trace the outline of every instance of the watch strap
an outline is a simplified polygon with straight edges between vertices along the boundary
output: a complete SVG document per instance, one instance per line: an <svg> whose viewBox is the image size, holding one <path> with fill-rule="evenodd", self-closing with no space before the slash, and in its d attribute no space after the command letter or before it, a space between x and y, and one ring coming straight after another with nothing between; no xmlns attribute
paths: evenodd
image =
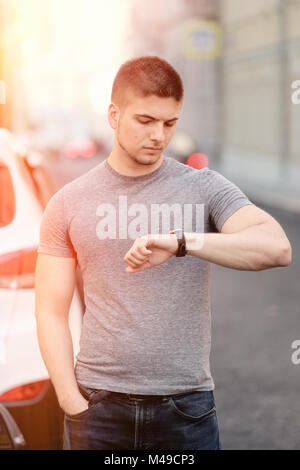
<svg viewBox="0 0 300 470"><path fill-rule="evenodd" d="M187 251L186 250L186 241L183 230L181 229L174 229L176 230L172 230L168 233L173 234L175 234L177 238L178 244L178 249L176 253L176 257L181 257L186 256Z"/></svg>

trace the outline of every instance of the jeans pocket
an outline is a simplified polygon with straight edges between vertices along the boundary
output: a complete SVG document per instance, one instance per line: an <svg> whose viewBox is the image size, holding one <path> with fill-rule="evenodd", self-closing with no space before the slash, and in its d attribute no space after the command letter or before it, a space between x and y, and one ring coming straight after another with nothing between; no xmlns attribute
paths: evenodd
<svg viewBox="0 0 300 470"><path fill-rule="evenodd" d="M103 398L108 393L103 390L96 390L87 388L80 385L79 390L82 395L88 402L88 408L79 413L71 415L65 413L66 417L70 419L76 419L85 417L95 406Z"/></svg>
<svg viewBox="0 0 300 470"><path fill-rule="evenodd" d="M216 409L213 395L212 391L196 391L188 394L176 396L172 396L170 399L170 403L173 409L178 415L191 421L198 421L202 420L211 415L216 413Z"/></svg>
<svg viewBox="0 0 300 470"><path fill-rule="evenodd" d="M76 419L84 417L89 412L91 408L89 405L88 408L84 410L83 411L76 414L68 415L70 414L65 413L66 418L69 419Z"/></svg>

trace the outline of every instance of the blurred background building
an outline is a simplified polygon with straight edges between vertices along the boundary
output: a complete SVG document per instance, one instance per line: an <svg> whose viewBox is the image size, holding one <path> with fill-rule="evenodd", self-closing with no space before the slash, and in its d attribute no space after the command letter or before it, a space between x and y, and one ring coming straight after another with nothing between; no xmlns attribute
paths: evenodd
<svg viewBox="0 0 300 470"><path fill-rule="evenodd" d="M298 137L300 121L300 106L292 103L292 83L300 77L300 0L254 0L250 2L235 0L182 0L142 2L138 0L115 0L108 2L101 0L43 0L0 0L1 12L1 37L0 78L6 85L6 105L0 105L0 125L19 133L33 133L41 148L62 149L66 142L76 136L88 136L112 144L112 135L106 120L106 113L109 102L112 80L120 64L128 58L145 54L157 54L169 60L181 73L185 87L185 98L176 138L170 145L170 151L182 147L188 152L198 151L208 155L211 167L218 170L237 183L254 199L294 211L300 212L300 141Z"/></svg>
<svg viewBox="0 0 300 470"><path fill-rule="evenodd" d="M220 157L220 119L221 105L220 86L221 82L220 77L221 34L220 21L220 2L216 0L178 0L163 2L156 0L149 2L141 2L134 0L132 4L131 24L133 33L133 55L142 55L148 53L162 56L172 63L179 72L183 79L185 90L184 102L181 116L177 129L179 133L185 132L194 140L195 150L209 155L211 164L215 165Z"/></svg>
<svg viewBox="0 0 300 470"><path fill-rule="evenodd" d="M234 178L251 194L263 201L299 212L300 170L300 141L299 137L300 119L300 106L292 102L292 83L300 77L300 2L296 0L254 0L250 2L241 2L237 0L222 0L220 4L223 30L222 76L222 115L221 119L222 127L221 146L222 150L221 167L223 172Z"/></svg>

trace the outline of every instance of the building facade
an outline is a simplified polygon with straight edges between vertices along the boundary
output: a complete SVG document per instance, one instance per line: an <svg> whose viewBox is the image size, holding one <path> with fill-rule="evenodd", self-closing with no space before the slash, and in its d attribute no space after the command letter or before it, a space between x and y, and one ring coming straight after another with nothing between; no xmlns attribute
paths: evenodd
<svg viewBox="0 0 300 470"><path fill-rule="evenodd" d="M222 87L222 128L220 169L227 175L242 185L252 198L300 213L300 103L297 104L297 91L294 87L300 79L300 0L254 0L250 2L241 2L237 0L221 0L221 15L224 41L221 67Z"/></svg>

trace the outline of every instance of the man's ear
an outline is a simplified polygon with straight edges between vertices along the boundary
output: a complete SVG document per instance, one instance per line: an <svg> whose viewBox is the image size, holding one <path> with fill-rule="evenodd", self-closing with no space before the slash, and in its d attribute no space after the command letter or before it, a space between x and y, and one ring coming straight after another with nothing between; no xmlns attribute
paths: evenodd
<svg viewBox="0 0 300 470"><path fill-rule="evenodd" d="M112 129L117 129L120 115L120 110L118 106L112 102L109 107L108 110L108 120L110 125Z"/></svg>

